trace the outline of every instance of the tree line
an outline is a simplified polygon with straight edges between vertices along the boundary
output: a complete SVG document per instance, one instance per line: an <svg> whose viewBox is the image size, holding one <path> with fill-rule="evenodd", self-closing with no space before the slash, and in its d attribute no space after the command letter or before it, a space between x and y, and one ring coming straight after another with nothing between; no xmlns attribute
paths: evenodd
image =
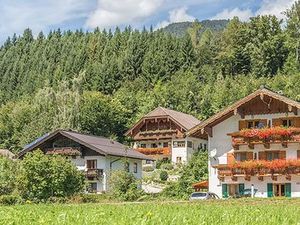
<svg viewBox="0 0 300 225"><path fill-rule="evenodd" d="M275 90L281 90L286 95L296 100L300 100L299 46L300 26L300 3L296 2L292 7L285 12L287 19L283 21L273 16L256 16L245 23L234 17L223 31L201 30L201 24L195 21L184 36L176 37L164 32L144 29L140 31L128 27L123 30L116 28L114 32L96 29L92 32L55 30L46 35L41 32L35 39L30 29L26 29L21 36L13 36L7 39L0 49L0 146L16 151L44 133L57 128L68 128L113 138L124 141L124 132L144 114L158 106L163 106L191 114L200 119L204 119L263 85L267 86Z"/></svg>

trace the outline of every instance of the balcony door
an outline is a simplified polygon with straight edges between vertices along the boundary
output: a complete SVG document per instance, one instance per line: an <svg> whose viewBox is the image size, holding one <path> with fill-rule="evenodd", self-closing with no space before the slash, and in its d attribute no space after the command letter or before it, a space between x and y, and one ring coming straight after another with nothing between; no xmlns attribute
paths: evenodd
<svg viewBox="0 0 300 225"><path fill-rule="evenodd" d="M87 169L97 169L97 160L87 160Z"/></svg>

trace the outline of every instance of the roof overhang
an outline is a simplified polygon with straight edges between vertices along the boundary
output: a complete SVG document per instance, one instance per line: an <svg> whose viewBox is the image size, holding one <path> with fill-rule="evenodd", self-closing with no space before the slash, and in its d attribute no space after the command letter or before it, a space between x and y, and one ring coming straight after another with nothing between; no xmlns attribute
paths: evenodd
<svg viewBox="0 0 300 225"><path fill-rule="evenodd" d="M275 99L286 104L289 112L294 112L292 113L297 114L298 109L300 109L300 103L296 101L290 99L282 95L275 92L269 90L265 88L261 88L231 105L218 113L192 128L186 133L186 135L191 136L196 136L196 137L202 134L206 133L210 136L212 136L212 128L217 124L221 122L234 115L235 115L239 114L242 118L245 116L241 110L239 108L255 98L259 96L259 98L263 100L264 96L267 96L273 99Z"/></svg>

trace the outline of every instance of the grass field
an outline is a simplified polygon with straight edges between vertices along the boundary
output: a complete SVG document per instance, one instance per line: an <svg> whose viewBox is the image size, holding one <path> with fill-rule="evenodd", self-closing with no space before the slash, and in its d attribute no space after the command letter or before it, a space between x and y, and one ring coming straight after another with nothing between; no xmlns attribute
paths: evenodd
<svg viewBox="0 0 300 225"><path fill-rule="evenodd" d="M0 224L57 224L61 225L66 224L107 224L111 225L120 224L154 224L152 225L162 224L166 225L173 224L193 224L197 225L206 224L231 224L229 225L238 224L244 225L248 224L265 225L270 224L274 225L279 224L300 224L300 199L292 199L250 200L222 200L211 202L183 203L157 203L123 204L80 204L76 205L58 204L23 205L13 206L0 206Z"/></svg>

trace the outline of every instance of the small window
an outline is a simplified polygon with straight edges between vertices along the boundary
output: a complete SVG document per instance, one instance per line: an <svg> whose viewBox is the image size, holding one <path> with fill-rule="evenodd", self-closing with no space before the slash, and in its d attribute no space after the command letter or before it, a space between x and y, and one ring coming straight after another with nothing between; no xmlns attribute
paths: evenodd
<svg viewBox="0 0 300 225"><path fill-rule="evenodd" d="M187 147L189 148L193 148L193 142L191 141L187 141Z"/></svg>
<svg viewBox="0 0 300 225"><path fill-rule="evenodd" d="M163 145L163 147L169 147L169 143L168 142L164 142Z"/></svg>
<svg viewBox="0 0 300 225"><path fill-rule="evenodd" d="M199 148L202 149L203 149L203 144L201 142Z"/></svg>
<svg viewBox="0 0 300 225"><path fill-rule="evenodd" d="M205 143L204 145L204 149L206 150L207 149L207 145Z"/></svg>
<svg viewBox="0 0 300 225"><path fill-rule="evenodd" d="M140 144L141 149L142 148L146 148L146 144L145 143L141 143L143 144Z"/></svg>
<svg viewBox="0 0 300 225"><path fill-rule="evenodd" d="M153 162L150 160L146 160L146 164L151 164Z"/></svg>
<svg viewBox="0 0 300 225"><path fill-rule="evenodd" d="M133 169L134 173L137 173L138 171L138 164L136 163L134 163L134 165Z"/></svg>
<svg viewBox="0 0 300 225"><path fill-rule="evenodd" d="M292 125L292 121L289 119L286 119L282 120L282 125L285 127L291 127Z"/></svg>
<svg viewBox="0 0 300 225"><path fill-rule="evenodd" d="M245 152L237 152L239 153L235 153L236 162L237 161L242 162L242 161L246 161L247 159L247 153Z"/></svg>
<svg viewBox="0 0 300 225"><path fill-rule="evenodd" d="M182 162L182 157L176 157L176 163L179 164Z"/></svg>
<svg viewBox="0 0 300 225"><path fill-rule="evenodd" d="M87 169L96 169L97 167L97 160L87 160Z"/></svg>
<svg viewBox="0 0 300 225"><path fill-rule="evenodd" d="M173 147L185 147L185 141L174 141L173 143Z"/></svg>
<svg viewBox="0 0 300 225"><path fill-rule="evenodd" d="M124 167L125 171L130 172L130 166L129 162L125 162Z"/></svg>
<svg viewBox="0 0 300 225"><path fill-rule="evenodd" d="M91 193L96 193L97 191L97 183L96 182L93 182L89 183L89 185L88 192Z"/></svg>
<svg viewBox="0 0 300 225"><path fill-rule="evenodd" d="M151 146L151 148L157 148L158 147L156 143L152 143Z"/></svg>
<svg viewBox="0 0 300 225"><path fill-rule="evenodd" d="M279 152L267 152L267 160L270 161L274 160L279 159Z"/></svg>

